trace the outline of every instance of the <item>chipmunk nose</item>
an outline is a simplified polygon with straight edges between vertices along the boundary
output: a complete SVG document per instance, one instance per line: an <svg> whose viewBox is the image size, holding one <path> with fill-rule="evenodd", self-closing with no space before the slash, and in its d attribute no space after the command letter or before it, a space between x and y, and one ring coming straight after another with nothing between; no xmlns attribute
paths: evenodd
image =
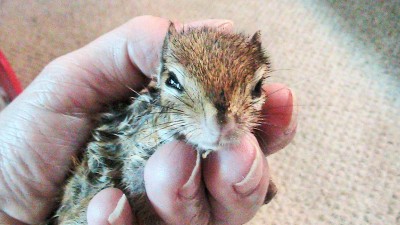
<svg viewBox="0 0 400 225"><path fill-rule="evenodd" d="M220 95L222 96L220 98L223 100L215 102L214 105L217 112L216 117L218 118L216 118L219 125L222 126L226 123L228 118L227 119L228 104L227 104L224 96L224 92L222 91Z"/></svg>
<svg viewBox="0 0 400 225"><path fill-rule="evenodd" d="M237 126L235 119L228 116L225 117L225 121L221 124L218 120L218 116L215 114L206 119L202 124L203 128L206 132L207 138L206 142L213 143L211 144L217 145L221 143L226 143L230 141L236 132Z"/></svg>
<svg viewBox="0 0 400 225"><path fill-rule="evenodd" d="M232 119L227 119L226 123L225 124L221 126L220 136L223 138L228 138L235 132L236 128L236 124L234 120Z"/></svg>

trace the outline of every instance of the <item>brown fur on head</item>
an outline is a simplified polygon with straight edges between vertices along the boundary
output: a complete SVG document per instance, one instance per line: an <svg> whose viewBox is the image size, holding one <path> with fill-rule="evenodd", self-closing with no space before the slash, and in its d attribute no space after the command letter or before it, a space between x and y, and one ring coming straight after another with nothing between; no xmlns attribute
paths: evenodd
<svg viewBox="0 0 400 225"><path fill-rule="evenodd" d="M180 33L176 31L172 23L165 40L162 55L161 69L158 79L161 104L172 109L171 119L181 125L178 129L179 134L185 137L187 141L205 150L218 150L221 146L234 142L243 132L251 132L259 121L259 113L265 100L261 87L267 75L269 68L269 62L262 50L259 31L250 38L241 34L227 33L214 28L204 28L190 29Z"/></svg>

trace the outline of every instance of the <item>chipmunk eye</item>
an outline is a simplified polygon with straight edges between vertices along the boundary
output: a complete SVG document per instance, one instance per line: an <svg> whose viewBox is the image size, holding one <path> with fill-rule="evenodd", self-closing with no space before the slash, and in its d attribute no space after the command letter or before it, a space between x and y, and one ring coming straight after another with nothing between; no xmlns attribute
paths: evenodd
<svg viewBox="0 0 400 225"><path fill-rule="evenodd" d="M173 72L169 72L168 74L169 76L167 80L166 81L166 85L175 89L179 91L179 92L183 91L183 89L182 85L181 85Z"/></svg>
<svg viewBox="0 0 400 225"><path fill-rule="evenodd" d="M261 91L263 80L261 79L262 80L258 81L254 88L252 92L252 96L253 98L257 98L261 96L262 90Z"/></svg>

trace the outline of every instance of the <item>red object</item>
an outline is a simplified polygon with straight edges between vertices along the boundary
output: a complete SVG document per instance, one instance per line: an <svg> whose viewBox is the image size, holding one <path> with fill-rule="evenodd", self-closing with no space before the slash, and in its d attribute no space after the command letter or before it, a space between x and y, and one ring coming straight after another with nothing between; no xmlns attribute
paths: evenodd
<svg viewBox="0 0 400 225"><path fill-rule="evenodd" d="M17 97L22 91L23 90L21 85L12 68L4 55L0 49L0 85L4 90L8 96L10 101Z"/></svg>

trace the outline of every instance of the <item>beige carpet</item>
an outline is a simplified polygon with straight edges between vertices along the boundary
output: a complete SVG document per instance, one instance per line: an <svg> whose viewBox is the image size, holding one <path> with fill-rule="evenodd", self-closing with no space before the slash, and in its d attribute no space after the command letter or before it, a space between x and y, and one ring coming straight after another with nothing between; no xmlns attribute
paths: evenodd
<svg viewBox="0 0 400 225"><path fill-rule="evenodd" d="M280 191L276 199L262 209L251 224L400 224L400 46L400 1L353 0L341 1L328 0L258 1L187 1L127 1L85 0L69 1L50 1L0 0L0 47L7 56L25 86L39 73L43 66L56 57L82 46L101 34L117 26L132 17L144 14L152 14L186 21L203 18L228 18L234 20L238 31L252 32L262 29L264 43L272 57L273 66L280 71L274 73L273 80L288 83L296 92L301 103L299 132L293 143L286 149L270 157L270 166Z"/></svg>

